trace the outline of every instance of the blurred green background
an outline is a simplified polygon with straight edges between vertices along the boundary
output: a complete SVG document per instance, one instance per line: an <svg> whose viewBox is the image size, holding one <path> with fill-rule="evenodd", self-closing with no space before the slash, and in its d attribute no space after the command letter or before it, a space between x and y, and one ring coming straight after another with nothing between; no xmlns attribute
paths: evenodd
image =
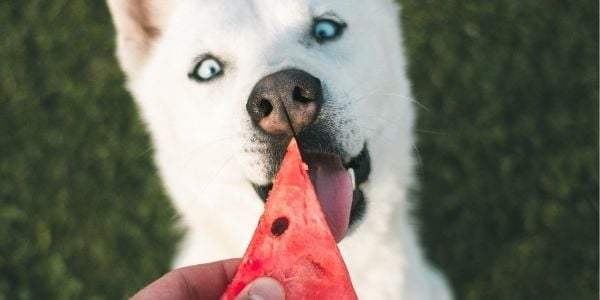
<svg viewBox="0 0 600 300"><path fill-rule="evenodd" d="M598 1L542 1L528 0L484 1L400 0L404 7L402 13L415 96L423 106L417 123L420 187L414 194L428 256L449 276L458 299L598 299ZM131 98L123 88L123 77L115 61L112 25L104 1L0 1L0 299L118 299L129 295L167 270L180 233L171 229L176 215L165 196L151 159L152 150Z"/></svg>

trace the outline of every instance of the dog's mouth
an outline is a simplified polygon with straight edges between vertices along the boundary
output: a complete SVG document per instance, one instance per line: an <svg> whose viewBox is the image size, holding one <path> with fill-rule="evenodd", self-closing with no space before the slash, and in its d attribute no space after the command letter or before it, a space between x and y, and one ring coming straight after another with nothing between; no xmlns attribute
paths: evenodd
<svg viewBox="0 0 600 300"><path fill-rule="evenodd" d="M337 242L341 241L353 225L365 215L366 203L361 187L368 179L371 169L369 152L366 144L360 153L345 162L340 155L329 153L319 153L309 152L302 155L309 168L309 175L314 186L331 231ZM252 185L262 200L266 201L268 194L272 187L272 183L265 185Z"/></svg>

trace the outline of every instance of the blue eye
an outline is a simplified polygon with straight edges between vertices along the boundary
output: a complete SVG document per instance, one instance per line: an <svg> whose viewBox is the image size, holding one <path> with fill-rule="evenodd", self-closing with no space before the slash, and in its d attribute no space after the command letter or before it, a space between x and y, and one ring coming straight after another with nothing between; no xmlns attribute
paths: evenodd
<svg viewBox="0 0 600 300"><path fill-rule="evenodd" d="M313 29L313 35L316 40L322 42L332 40L340 36L346 24L329 19L317 19L314 24Z"/></svg>
<svg viewBox="0 0 600 300"><path fill-rule="evenodd" d="M207 81L212 79L222 73L222 65L215 57L208 56L196 64L192 73L189 74L189 77L199 81Z"/></svg>

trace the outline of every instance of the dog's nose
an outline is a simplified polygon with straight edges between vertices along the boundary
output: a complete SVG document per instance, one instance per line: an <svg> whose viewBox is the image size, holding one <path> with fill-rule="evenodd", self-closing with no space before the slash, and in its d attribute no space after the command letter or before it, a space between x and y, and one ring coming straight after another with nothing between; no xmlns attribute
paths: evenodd
<svg viewBox="0 0 600 300"><path fill-rule="evenodd" d="M246 104L246 108L252 120L262 129L267 133L273 135L290 134L290 120L295 132L298 133L311 124L314 120L322 103L322 87L319 79L306 72L296 69L287 69L269 75L261 79L254 87Z"/></svg>

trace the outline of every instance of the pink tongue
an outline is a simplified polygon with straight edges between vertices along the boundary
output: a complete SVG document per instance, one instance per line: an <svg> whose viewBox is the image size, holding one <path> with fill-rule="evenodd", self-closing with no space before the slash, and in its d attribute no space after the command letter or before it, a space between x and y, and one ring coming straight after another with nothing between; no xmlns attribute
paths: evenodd
<svg viewBox="0 0 600 300"><path fill-rule="evenodd" d="M345 235L348 228L352 201L353 197L353 189L350 175L344 168L339 157L327 155L307 155L306 159L309 167L309 175L314 186L331 231L334 237L337 242L341 241Z"/></svg>

